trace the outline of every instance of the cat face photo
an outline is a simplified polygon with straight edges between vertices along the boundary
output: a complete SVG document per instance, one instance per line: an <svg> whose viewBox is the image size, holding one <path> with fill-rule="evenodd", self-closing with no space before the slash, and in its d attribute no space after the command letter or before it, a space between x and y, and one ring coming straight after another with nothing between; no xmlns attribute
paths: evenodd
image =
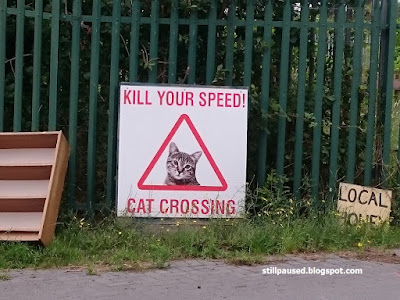
<svg viewBox="0 0 400 300"><path fill-rule="evenodd" d="M171 142L169 148L169 154L166 165L167 171L167 176L165 182L166 185L200 185L196 178L196 165L202 154L202 151L198 151L190 155L184 152L179 151L178 146L173 142Z"/></svg>

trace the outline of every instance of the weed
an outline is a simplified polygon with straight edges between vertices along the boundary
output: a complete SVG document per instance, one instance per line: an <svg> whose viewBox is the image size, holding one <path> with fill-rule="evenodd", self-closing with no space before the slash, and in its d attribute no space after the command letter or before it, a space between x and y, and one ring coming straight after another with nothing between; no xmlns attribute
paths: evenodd
<svg viewBox="0 0 400 300"><path fill-rule="evenodd" d="M0 273L0 281L6 281L11 280L11 276L10 278L9 274L5 273Z"/></svg>
<svg viewBox="0 0 400 300"><path fill-rule="evenodd" d="M92 266L91 266L87 268L87 270L86 274L90 276L94 276L98 275L97 270Z"/></svg>

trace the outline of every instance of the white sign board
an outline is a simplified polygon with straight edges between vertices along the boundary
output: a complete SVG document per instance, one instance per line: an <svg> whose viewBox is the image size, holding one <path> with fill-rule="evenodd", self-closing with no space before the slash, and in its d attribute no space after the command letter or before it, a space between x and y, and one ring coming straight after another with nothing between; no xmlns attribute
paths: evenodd
<svg viewBox="0 0 400 300"><path fill-rule="evenodd" d="M187 217L198 218L221 217L240 217L244 213L247 139L247 117L248 89L242 89L196 86L145 85L134 84L120 84L118 163L118 216L153 217Z"/></svg>
<svg viewBox="0 0 400 300"><path fill-rule="evenodd" d="M365 221L373 223L376 223L389 220L391 205L392 191L345 183L340 183L339 188L339 196L337 208L339 213L341 213L346 222L353 224L359 222L361 218Z"/></svg>

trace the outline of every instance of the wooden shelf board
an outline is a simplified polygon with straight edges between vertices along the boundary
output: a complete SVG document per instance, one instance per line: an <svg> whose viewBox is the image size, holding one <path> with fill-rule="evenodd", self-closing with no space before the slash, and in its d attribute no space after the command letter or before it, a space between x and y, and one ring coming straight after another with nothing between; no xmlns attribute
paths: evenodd
<svg viewBox="0 0 400 300"><path fill-rule="evenodd" d="M10 133L0 133L0 149L27 148L52 148L56 146L57 139L60 132L21 132L17 133L14 132Z"/></svg>
<svg viewBox="0 0 400 300"><path fill-rule="evenodd" d="M44 198L38 199L31 198L27 199L1 199L0 197L0 212L43 212L45 200Z"/></svg>
<svg viewBox="0 0 400 300"><path fill-rule="evenodd" d="M55 156L55 148L25 148L21 149L0 149L0 166L37 166L50 165L54 164Z"/></svg>
<svg viewBox="0 0 400 300"><path fill-rule="evenodd" d="M0 230L0 240L5 241L37 241L39 240L39 236L38 232L1 232Z"/></svg>
<svg viewBox="0 0 400 300"><path fill-rule="evenodd" d="M7 231L11 232L13 231L34 232L39 232L41 228L41 225L43 213L41 212L0 212L0 231Z"/></svg>
<svg viewBox="0 0 400 300"><path fill-rule="evenodd" d="M7 199L17 198L21 199L34 198L46 198L47 196L49 185L49 180L0 180L0 198Z"/></svg>

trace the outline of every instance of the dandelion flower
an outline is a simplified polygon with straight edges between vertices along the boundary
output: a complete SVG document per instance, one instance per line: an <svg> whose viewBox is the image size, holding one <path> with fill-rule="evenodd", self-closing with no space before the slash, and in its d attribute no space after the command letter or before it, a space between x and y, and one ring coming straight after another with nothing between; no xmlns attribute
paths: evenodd
<svg viewBox="0 0 400 300"><path fill-rule="evenodd" d="M193 219L193 223L196 223L198 221L194 220Z"/></svg>
<svg viewBox="0 0 400 300"><path fill-rule="evenodd" d="M201 227L204 229L206 229L206 226Z"/></svg>
<svg viewBox="0 0 400 300"><path fill-rule="evenodd" d="M123 232L119 231L118 234L121 235L122 233Z"/></svg>
<svg viewBox="0 0 400 300"><path fill-rule="evenodd" d="M363 245L360 241L357 245L358 247L362 247Z"/></svg>

